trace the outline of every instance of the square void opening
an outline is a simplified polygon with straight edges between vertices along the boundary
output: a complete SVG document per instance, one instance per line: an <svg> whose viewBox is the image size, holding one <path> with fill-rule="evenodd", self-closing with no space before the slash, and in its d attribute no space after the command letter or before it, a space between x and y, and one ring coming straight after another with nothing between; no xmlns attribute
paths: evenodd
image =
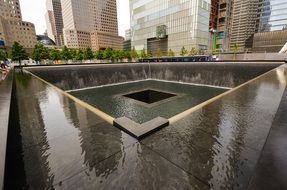
<svg viewBox="0 0 287 190"><path fill-rule="evenodd" d="M151 104L168 98L176 96L175 94L172 94L164 92L152 90L147 89L149 90L146 90L129 94L123 96L140 101L149 104Z"/></svg>

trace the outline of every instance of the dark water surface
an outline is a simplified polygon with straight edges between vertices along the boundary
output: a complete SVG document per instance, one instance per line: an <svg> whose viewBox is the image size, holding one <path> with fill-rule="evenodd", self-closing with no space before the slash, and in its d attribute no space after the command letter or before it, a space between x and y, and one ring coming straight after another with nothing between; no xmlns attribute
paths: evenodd
<svg viewBox="0 0 287 190"><path fill-rule="evenodd" d="M5 189L128 189L200 189L246 189L253 174L256 164L269 132L286 86L287 76L286 66L273 71L253 82L211 103L182 119L152 134L141 141L138 141L115 127L107 123L93 113L29 74L21 73L15 73L15 85L13 91L11 117L9 124L7 155L5 173ZM163 90L181 92L187 96L193 97L192 93L188 94L184 92L198 92L202 97L206 94L186 88L171 87L170 83L158 83L152 87ZM114 90L106 90L100 98L111 97ZM145 87L134 84L132 89L136 90ZM117 92L125 94L126 89L122 89L118 86ZM171 107L166 109L170 109L178 105L170 100ZM139 105L132 101L131 105L135 107ZM164 112L164 108L158 108L160 112ZM183 98L182 102L189 102ZM173 100L180 102L179 98ZM93 88L89 94L93 94ZM182 108L183 103L178 107ZM210 88L206 88L208 93Z"/></svg>
<svg viewBox="0 0 287 190"><path fill-rule="evenodd" d="M226 91L226 89L192 85L180 83L165 82L153 80L148 80L144 81L134 82L123 84L99 87L87 90L75 91L69 92L74 96L94 106L108 114L116 118L125 116L137 122L142 123L150 120L158 116L169 118L177 114L203 102ZM175 94L177 96L152 104L145 104L125 96L134 92L146 90L147 89L152 89L158 91L166 92L171 94Z"/></svg>

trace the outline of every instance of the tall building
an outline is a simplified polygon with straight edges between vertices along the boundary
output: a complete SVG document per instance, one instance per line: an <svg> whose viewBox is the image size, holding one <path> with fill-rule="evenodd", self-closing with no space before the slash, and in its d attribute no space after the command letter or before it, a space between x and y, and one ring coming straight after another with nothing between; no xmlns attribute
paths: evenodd
<svg viewBox="0 0 287 190"><path fill-rule="evenodd" d="M45 16L46 20L47 30L48 37L52 39L56 44L56 45L60 47L64 45L63 30L63 22L62 13L61 0L48 0L46 1L46 5L47 11Z"/></svg>
<svg viewBox="0 0 287 190"><path fill-rule="evenodd" d="M218 8L218 12L216 32L216 48L218 52L225 52L229 51L230 43L231 24L232 18L232 14L233 0L219 0Z"/></svg>
<svg viewBox="0 0 287 190"><path fill-rule="evenodd" d="M287 1L285 0L263 0L259 1L258 11L259 13L257 19L256 28L256 32L262 32L277 31L285 29L287 29L287 11L286 13L287 6Z"/></svg>
<svg viewBox="0 0 287 190"><path fill-rule="evenodd" d="M209 48L210 52L215 52L216 50L216 34L218 15L218 10L219 0L211 0L211 7L210 16L209 25L210 39Z"/></svg>
<svg viewBox="0 0 287 190"><path fill-rule="evenodd" d="M258 11L258 6L259 0L234 0L233 5L232 16L230 44L230 50L231 50L236 46L237 46L239 51L245 51L247 50L246 46L252 46L252 44L248 45L249 42L255 32L256 28L256 23Z"/></svg>
<svg viewBox="0 0 287 190"><path fill-rule="evenodd" d="M64 39L65 45L70 48L83 48L92 47L92 50L95 51L102 49L110 48L115 49L122 49L123 38L118 36L117 11L116 0L61 0L62 6L63 21L64 27L63 26Z"/></svg>
<svg viewBox="0 0 287 190"><path fill-rule="evenodd" d="M24 48L28 50L32 49L37 42L34 24L33 24L29 22L22 21L22 19L20 7L19 0L1 0L0 3L0 41L4 42L5 46L5 48L10 49L15 41L20 43L20 44L24 46Z"/></svg>
<svg viewBox="0 0 287 190"><path fill-rule="evenodd" d="M287 1L279 0L263 0L259 2L258 11L258 15L256 25L256 32L258 32L254 35L253 42L253 52L279 52L282 47L284 46L287 41L287 11L286 13L287 5Z"/></svg>
<svg viewBox="0 0 287 190"><path fill-rule="evenodd" d="M125 29L125 39L123 43L123 49L126 51L130 51L131 49L131 29L127 29L126 31Z"/></svg>
<svg viewBox="0 0 287 190"><path fill-rule="evenodd" d="M150 53L154 53L159 47L164 54L170 48L178 54L180 50L183 46L187 49L195 48L202 52L207 50L209 34L209 30L210 4L210 0L158 0L154 1L146 0L130 0L131 22L131 40L132 45L136 50L147 49Z"/></svg>

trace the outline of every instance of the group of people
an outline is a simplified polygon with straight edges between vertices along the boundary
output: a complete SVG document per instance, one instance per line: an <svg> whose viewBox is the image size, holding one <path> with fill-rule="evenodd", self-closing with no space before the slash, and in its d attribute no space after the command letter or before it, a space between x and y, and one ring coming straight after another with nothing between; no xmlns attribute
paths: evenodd
<svg viewBox="0 0 287 190"><path fill-rule="evenodd" d="M4 60L2 61L1 61L0 76L0 82L5 79L9 71L9 69L10 69L8 60Z"/></svg>

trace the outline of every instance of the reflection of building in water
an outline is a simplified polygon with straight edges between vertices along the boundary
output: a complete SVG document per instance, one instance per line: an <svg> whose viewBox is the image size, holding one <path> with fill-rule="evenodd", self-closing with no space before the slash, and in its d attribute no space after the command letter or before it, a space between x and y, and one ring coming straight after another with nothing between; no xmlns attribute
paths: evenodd
<svg viewBox="0 0 287 190"><path fill-rule="evenodd" d="M4 184L9 187L6 189L21 189L27 185L32 189L41 189L50 187L54 182L53 176L49 175L50 168L48 166L48 155L45 154L49 148L48 140L46 135L45 126L42 115L40 106L40 102L46 100L45 85L38 81L32 79L31 75L20 73L15 73L15 78L17 98L19 123L18 121L19 128L18 134L12 134L21 136L19 144L21 145L21 152L15 151L12 153L16 155L10 155L14 161L16 156L20 158L10 165L6 165L6 171L13 171L8 173L7 180L13 183ZM19 171L22 169L18 166L22 164L24 165L23 171ZM23 173L24 176L19 177L19 173ZM14 131L18 126L13 126ZM18 183L14 183L16 179Z"/></svg>
<svg viewBox="0 0 287 190"><path fill-rule="evenodd" d="M248 140L248 130L253 127L250 118L252 112L249 106L253 104L254 100L256 97L256 91L258 87L253 86L251 91L250 89L243 91L248 93L240 93L240 96L230 96L224 100L220 102L220 105L215 105L210 107L211 112L212 111L217 109L219 119L217 123L218 129L218 133L216 136L220 143L213 147L216 153L213 157L214 166L211 171L213 178L209 180L214 184L219 186L214 189L219 189L222 187L228 187L232 190L236 184L241 188L246 188L241 185L247 185L242 182L242 177L249 174L243 173L244 167L249 161L245 156L244 158L245 145ZM232 102L236 102L236 104L229 104Z"/></svg>
<svg viewBox="0 0 287 190"><path fill-rule="evenodd" d="M242 172L249 161L244 158L245 144L249 139L248 132L254 123L250 123L253 121L250 117L251 112L249 106L249 105L253 105L253 102L256 97L256 89L253 89L241 94L238 96L234 95L208 105L200 111L194 113L180 122L182 126L188 127L188 135L184 136L178 135L180 141L184 141L185 145L182 151L186 157L188 152L191 156L186 164L183 156L181 165L187 165L191 172L197 173L199 177L213 185L213 189L220 189L223 187L231 187L228 189L233 189L235 185L242 183L242 176L247 174Z"/></svg>
<svg viewBox="0 0 287 190"><path fill-rule="evenodd" d="M116 128L111 130L111 126L98 117L97 115L91 112L82 106L76 103L67 97L62 95L61 103L63 104L65 115L73 124L74 126L78 128L80 132L79 135L81 139L81 144L82 152L84 156L84 162L91 170L99 160L98 158L104 158L114 150L118 150L115 152L120 151L125 142L120 142L122 139L122 132ZM108 173L113 171L117 166L119 161L117 157L111 157L108 165L95 171L97 176L99 176L104 173ZM114 160L111 159L114 158Z"/></svg>

